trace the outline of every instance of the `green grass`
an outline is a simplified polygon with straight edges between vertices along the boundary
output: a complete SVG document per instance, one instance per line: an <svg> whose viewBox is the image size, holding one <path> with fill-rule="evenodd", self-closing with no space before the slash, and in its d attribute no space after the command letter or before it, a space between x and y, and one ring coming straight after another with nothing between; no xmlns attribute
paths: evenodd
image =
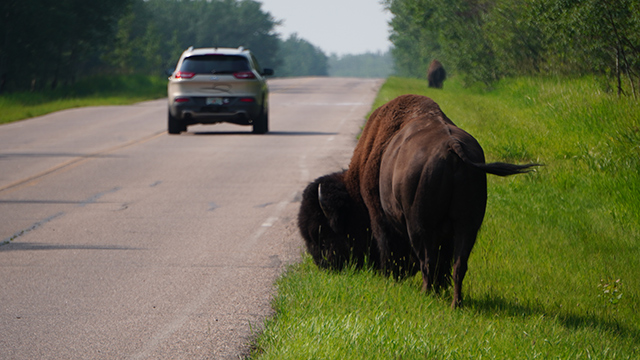
<svg viewBox="0 0 640 360"><path fill-rule="evenodd" d="M11 122L41 115L65 109L86 106L109 105L123 105L166 96L166 78L134 75L135 76L101 76L84 79L71 86L61 87L53 91L21 92L0 95L0 124Z"/></svg>
<svg viewBox="0 0 640 360"><path fill-rule="evenodd" d="M464 308L454 311L450 310L451 292L440 295L420 293L420 276L397 282L369 270L347 270L340 273L318 270L308 257L290 268L277 284L278 292L273 304L276 314L256 341L252 359L640 359L640 166L640 103L600 91L593 79L518 78L503 80L491 91L464 88L454 79L446 81L444 90L429 90L424 81L390 77L380 91L376 107L401 94L416 93L432 97L455 123L475 136L483 147L488 161L540 162L546 165L533 173L505 178L489 176L487 213L469 264L469 271L464 283Z"/></svg>

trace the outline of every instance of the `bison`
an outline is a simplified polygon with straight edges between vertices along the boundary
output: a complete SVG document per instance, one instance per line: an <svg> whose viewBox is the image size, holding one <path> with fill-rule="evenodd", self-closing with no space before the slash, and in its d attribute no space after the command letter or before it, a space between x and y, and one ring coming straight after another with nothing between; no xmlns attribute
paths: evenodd
<svg viewBox="0 0 640 360"><path fill-rule="evenodd" d="M415 95L403 95L377 109L370 117L356 146L348 169L321 177L308 185L303 194L299 217L299 227L309 252L318 266L339 269L350 260L361 266L369 257L372 264L386 273L396 276L410 275L419 270L422 274L424 291L447 287L453 276L454 290L452 308L462 304L462 282L467 270L467 262L485 213L486 201L486 173L504 176L527 172L534 164L518 165L503 163L485 163L483 151L477 141L447 118L434 101L426 97Z"/></svg>
<svg viewBox="0 0 640 360"><path fill-rule="evenodd" d="M446 78L446 72L443 66L438 60L434 59L430 64L427 74L428 83L428 87L441 89L443 87L443 83Z"/></svg>
<svg viewBox="0 0 640 360"><path fill-rule="evenodd" d="M370 259L374 264L380 256L374 252L376 247L373 243L369 224L368 213L363 203L353 201L353 197L348 192L344 180L344 172L336 172L319 178L308 185L302 195L301 207L298 218L298 225L309 253L319 267L340 270L346 263L353 263L361 267Z"/></svg>

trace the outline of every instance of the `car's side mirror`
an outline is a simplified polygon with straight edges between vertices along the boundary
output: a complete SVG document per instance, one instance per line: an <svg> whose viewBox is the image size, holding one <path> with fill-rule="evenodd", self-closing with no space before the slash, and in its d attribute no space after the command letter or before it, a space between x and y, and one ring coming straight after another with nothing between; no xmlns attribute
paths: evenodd
<svg viewBox="0 0 640 360"><path fill-rule="evenodd" d="M165 70L165 74L168 76L172 76L175 69L173 68L169 68Z"/></svg>
<svg viewBox="0 0 640 360"><path fill-rule="evenodd" d="M262 75L266 75L267 76L272 75L274 74L274 70L269 68L265 68L264 70L263 68L263 72Z"/></svg>

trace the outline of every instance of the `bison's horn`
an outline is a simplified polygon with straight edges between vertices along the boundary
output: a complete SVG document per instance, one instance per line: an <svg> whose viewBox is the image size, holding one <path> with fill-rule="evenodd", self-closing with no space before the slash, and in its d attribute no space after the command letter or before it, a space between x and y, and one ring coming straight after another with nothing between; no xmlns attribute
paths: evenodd
<svg viewBox="0 0 640 360"><path fill-rule="evenodd" d="M331 219L330 218L324 206L323 205L324 200L323 199L321 187L321 184L319 184L318 187L318 201L323 213L327 219Z"/></svg>

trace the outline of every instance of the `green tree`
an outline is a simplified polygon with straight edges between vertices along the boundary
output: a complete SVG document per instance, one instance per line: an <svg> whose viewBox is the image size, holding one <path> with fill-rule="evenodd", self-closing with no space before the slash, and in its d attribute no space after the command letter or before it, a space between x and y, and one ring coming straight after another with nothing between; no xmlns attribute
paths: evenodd
<svg viewBox="0 0 640 360"><path fill-rule="evenodd" d="M479 81L489 84L504 76L543 73L566 74L600 74L614 80L618 94L626 93L636 95L640 86L640 0L384 0L387 7L393 14L391 39L394 45L393 53L399 75L421 77L420 71L431 58L439 58L448 70L459 75L468 83Z"/></svg>
<svg viewBox="0 0 640 360"><path fill-rule="evenodd" d="M543 24L549 49L547 53L554 65L555 70L564 73L593 73L604 74L615 80L618 94L623 94L623 81L625 77L635 97L637 90L635 84L640 74L640 10L639 0L565 0L561 1L541 0L537 7Z"/></svg>
<svg viewBox="0 0 640 360"><path fill-rule="evenodd" d="M454 70L461 74L468 83L479 81L489 83L500 77L495 61L495 55L489 38L483 30L492 1L487 0L385 0L386 7L394 16L391 22L392 32L390 38L394 45L393 53L398 74L402 76L425 77L430 62L437 57L449 71Z"/></svg>
<svg viewBox="0 0 640 360"><path fill-rule="evenodd" d="M446 57L448 65L459 71L467 84L479 81L489 84L500 78L501 74L497 65L493 48L487 34L483 29L487 19L487 15L492 5L492 1L470 0L436 0L438 7L436 17L439 22L438 27L440 35L442 50Z"/></svg>
<svg viewBox="0 0 640 360"><path fill-rule="evenodd" d="M328 76L328 58L321 50L305 40L298 37L297 34L291 34L289 38L281 43L280 48L280 55L282 59L282 65L277 71L278 76Z"/></svg>
<svg viewBox="0 0 640 360"><path fill-rule="evenodd" d="M493 51L500 76L531 74L539 73L543 68L545 47L543 41L543 35L539 25L539 21L532 5L536 0L501 0L495 2L487 13L487 17L482 29L486 36Z"/></svg>
<svg viewBox="0 0 640 360"><path fill-rule="evenodd" d="M134 18L143 20L142 17L148 17L153 24L153 34L163 46L158 49L162 67L169 67L174 65L182 51L190 46L199 47L237 47L241 46L251 49L263 66L272 67L278 64L277 52L279 41L275 28L279 23L268 13L261 10L261 3L251 0L219 0L215 1L197 0L186 1L172 0L136 0L143 8L134 8L138 13ZM144 35L149 39L152 34L148 33ZM142 37L143 33L135 36Z"/></svg>
<svg viewBox="0 0 640 360"><path fill-rule="evenodd" d="M54 88L61 82L73 81L78 74L86 71L95 65L95 53L113 34L114 26L131 0L94 1L74 0L4 0L0 6L3 19L0 23L0 90L7 89L41 88L46 85Z"/></svg>
<svg viewBox="0 0 640 360"><path fill-rule="evenodd" d="M274 30L278 23L269 13L262 11L260 2L250 0L188 0L121 0L99 1L73 0L5 0L0 3L0 90L40 89L46 86L55 87L61 82L70 82L81 76L112 71L123 73L161 74L168 67L174 65L182 51L190 46L203 47L217 46L234 47L243 46L252 50L264 66L273 67L278 64L278 47L280 40Z"/></svg>
<svg viewBox="0 0 640 360"><path fill-rule="evenodd" d="M161 33L158 29L158 24L152 19L145 3L137 0L131 7L127 13L118 20L117 31L113 40L105 45L106 49L102 58L119 73L130 74L135 73L153 75L160 74L165 65L162 56L164 45L173 43L161 38Z"/></svg>
<svg viewBox="0 0 640 360"><path fill-rule="evenodd" d="M394 45L392 51L397 75L411 77L425 77L430 63L435 57L446 63L446 60L441 50L439 35L439 22L436 18L436 7L433 1L427 0L384 0L384 5L394 16L391 21L391 29L390 39Z"/></svg>

